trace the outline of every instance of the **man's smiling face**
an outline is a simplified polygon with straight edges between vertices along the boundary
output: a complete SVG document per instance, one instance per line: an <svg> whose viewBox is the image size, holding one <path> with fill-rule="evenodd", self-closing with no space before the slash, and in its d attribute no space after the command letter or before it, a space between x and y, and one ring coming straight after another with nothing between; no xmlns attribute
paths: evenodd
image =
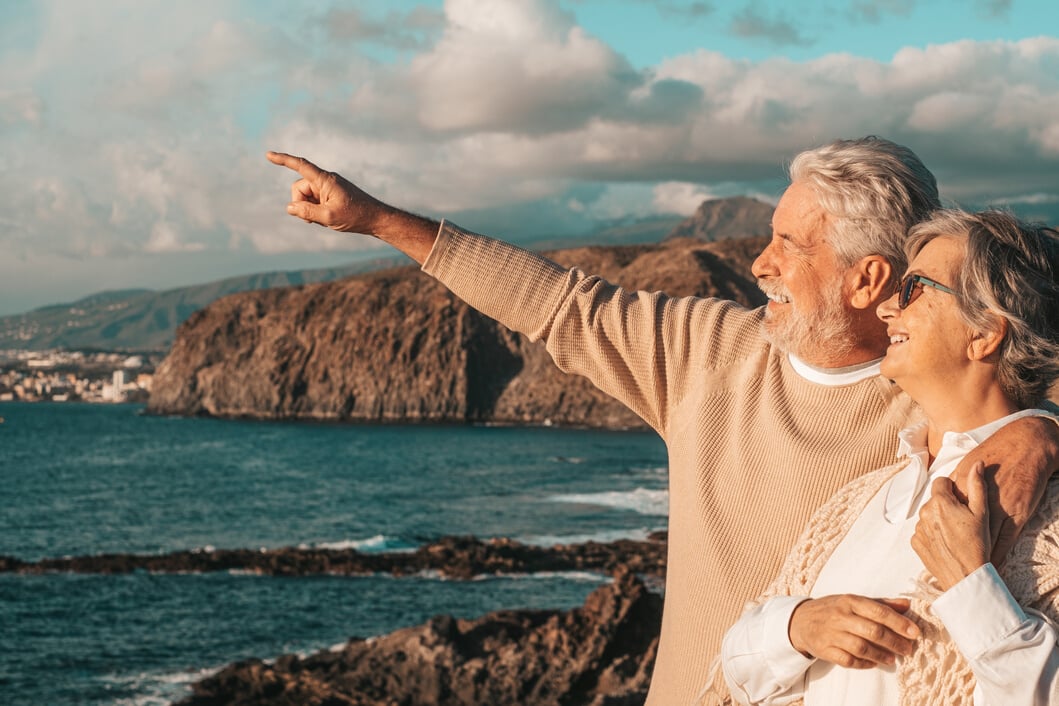
<svg viewBox="0 0 1059 706"><path fill-rule="evenodd" d="M796 180L785 192L774 212L772 241L753 263L752 270L762 291L769 297L765 318L765 333L774 344L810 363L823 364L842 357L852 346L848 309L843 290L842 276L846 269L826 239L829 228L829 217L808 184Z"/></svg>

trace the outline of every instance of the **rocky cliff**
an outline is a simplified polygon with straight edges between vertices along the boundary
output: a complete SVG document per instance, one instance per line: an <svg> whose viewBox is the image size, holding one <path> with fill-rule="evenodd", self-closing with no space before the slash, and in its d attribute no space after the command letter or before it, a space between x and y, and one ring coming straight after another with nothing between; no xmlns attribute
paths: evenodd
<svg viewBox="0 0 1059 706"><path fill-rule="evenodd" d="M148 409L151 413L382 422L397 421L528 423L617 428L643 425L626 407L596 390L586 379L561 374L542 347L482 316L413 266L368 274L337 282L238 294L224 298L191 316L179 329L172 351L157 371ZM661 290L673 295L720 296L753 306L764 302L749 273L749 265L765 243L760 238L709 243L677 239L654 245L581 248L550 253L562 265L577 266L631 289Z"/></svg>

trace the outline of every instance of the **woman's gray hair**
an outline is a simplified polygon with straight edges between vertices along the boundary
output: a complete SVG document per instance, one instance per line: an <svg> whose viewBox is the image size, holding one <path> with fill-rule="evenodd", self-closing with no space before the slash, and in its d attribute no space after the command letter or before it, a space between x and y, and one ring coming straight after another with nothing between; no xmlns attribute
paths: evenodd
<svg viewBox="0 0 1059 706"><path fill-rule="evenodd" d="M905 236L911 227L941 207L935 177L910 149L879 137L869 136L854 140L841 140L798 154L790 164L789 174L792 181L803 181L811 185L822 207L830 216L831 227L827 238L843 264L849 266L866 256L881 255L892 266L891 285L895 285L907 266L904 251Z"/></svg>
<svg viewBox="0 0 1059 706"><path fill-rule="evenodd" d="M952 276L961 314L967 323L977 331L996 330L996 316L1006 320L1007 332L999 350L997 377L1003 391L1021 408L1030 408L1040 404L1059 375L1059 232L1043 225L1025 223L1005 211L992 210L971 214L956 210L942 210L911 230L907 245L907 255L910 260L934 238L952 235L966 241L966 253L963 263L954 263Z"/></svg>

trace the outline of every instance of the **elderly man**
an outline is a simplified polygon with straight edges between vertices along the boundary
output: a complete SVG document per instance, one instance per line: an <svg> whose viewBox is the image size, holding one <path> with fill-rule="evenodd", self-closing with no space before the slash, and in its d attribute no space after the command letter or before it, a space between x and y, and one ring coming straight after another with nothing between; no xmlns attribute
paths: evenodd
<svg viewBox="0 0 1059 706"><path fill-rule="evenodd" d="M559 368L580 374L633 409L664 438L669 451L670 528L663 626L648 704L693 703L725 631L747 600L764 588L813 510L849 481L894 459L897 433L915 409L908 397L879 374L879 362L889 342L875 306L891 295L895 279L904 271L903 240L908 228L940 206L934 177L910 150L879 138L837 142L799 155L791 165L792 182L774 212L772 241L752 267L769 299L767 307L749 311L732 302L629 291L506 244L395 209L371 197L346 180L289 154L269 153L269 160L299 172L287 213L337 230L370 234L402 250L473 307L534 339L542 339ZM1059 430L1051 421L1034 418L1009 425L967 459L999 465L999 512L1016 531L1033 511L1059 458Z"/></svg>

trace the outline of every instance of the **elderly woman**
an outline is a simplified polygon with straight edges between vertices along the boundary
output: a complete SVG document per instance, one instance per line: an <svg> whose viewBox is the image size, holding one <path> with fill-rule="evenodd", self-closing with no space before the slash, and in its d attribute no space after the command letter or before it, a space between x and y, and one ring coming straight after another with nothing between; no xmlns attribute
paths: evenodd
<svg viewBox="0 0 1059 706"><path fill-rule="evenodd" d="M770 704L1059 704L1059 631L1059 480L1050 484L1036 514L1000 569L989 563L991 541L982 467L971 473L965 498L948 477L962 457L1003 425L1037 411L1059 371L1059 233L1025 225L1006 213L942 211L912 231L908 244L910 267L896 294L877 309L892 340L880 369L919 402L927 420L901 432L901 452L908 459L847 485L814 516L765 595L727 632L722 649L723 677L735 702ZM724 686L716 679L706 692L717 698Z"/></svg>

